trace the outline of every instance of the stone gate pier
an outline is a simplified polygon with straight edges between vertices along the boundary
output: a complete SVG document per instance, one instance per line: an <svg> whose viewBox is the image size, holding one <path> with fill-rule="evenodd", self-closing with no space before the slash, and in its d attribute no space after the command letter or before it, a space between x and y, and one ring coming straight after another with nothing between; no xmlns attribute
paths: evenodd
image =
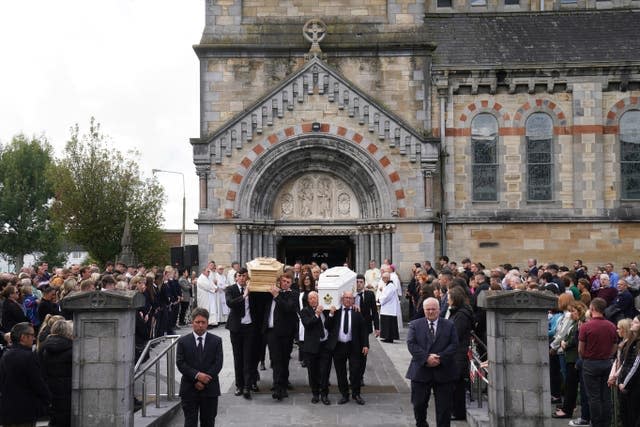
<svg viewBox="0 0 640 427"><path fill-rule="evenodd" d="M97 291L72 294L61 301L62 309L73 311L74 330L72 384L72 427L120 426L133 426L133 393L135 354L135 309L145 304L143 295L135 291Z"/></svg>
<svg viewBox="0 0 640 427"><path fill-rule="evenodd" d="M489 366L489 381L488 392L490 425L494 427L550 427L552 410L550 400L548 325L547 311L557 305L557 297L550 293L531 291L483 291L478 298L478 305L487 311L487 347Z"/></svg>

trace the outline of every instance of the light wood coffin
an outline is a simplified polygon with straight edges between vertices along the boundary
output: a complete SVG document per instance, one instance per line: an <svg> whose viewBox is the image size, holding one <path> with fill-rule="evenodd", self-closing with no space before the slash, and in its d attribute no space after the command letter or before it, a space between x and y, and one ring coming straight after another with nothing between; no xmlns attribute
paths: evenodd
<svg viewBox="0 0 640 427"><path fill-rule="evenodd" d="M283 272L284 265L274 258L260 257L246 263L249 274L250 286L251 292L269 292L272 286L277 283L277 279Z"/></svg>
<svg viewBox="0 0 640 427"><path fill-rule="evenodd" d="M341 307L341 294L345 291L354 291L356 284L356 273L347 267L340 266L328 269L320 275L318 283L319 304L323 305L327 309L332 305L337 308Z"/></svg>

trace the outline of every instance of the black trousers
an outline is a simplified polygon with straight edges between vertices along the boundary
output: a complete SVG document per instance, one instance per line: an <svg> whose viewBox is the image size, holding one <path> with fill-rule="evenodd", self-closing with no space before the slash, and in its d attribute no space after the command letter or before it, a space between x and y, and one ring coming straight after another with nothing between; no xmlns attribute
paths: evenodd
<svg viewBox="0 0 640 427"><path fill-rule="evenodd" d="M458 377L453 384L454 388L453 394L452 411L453 416L459 419L466 419L466 392L467 386L466 379L469 372L469 361L465 359L465 363L461 363L458 367L459 371Z"/></svg>
<svg viewBox="0 0 640 427"><path fill-rule="evenodd" d="M436 421L437 427L449 427L451 422L451 409L452 403L451 396L454 387L453 383L430 383L411 381L411 399L414 409L414 415L416 422L416 427L428 427L426 419L427 411L432 387L434 391L436 410Z"/></svg>
<svg viewBox="0 0 640 427"><path fill-rule="evenodd" d="M565 391L562 410L567 414L572 415L574 410L576 406L577 395L578 389L578 372L573 362L568 362L566 365L566 372Z"/></svg>
<svg viewBox="0 0 640 427"><path fill-rule="evenodd" d="M334 351L333 360L340 393L344 396L349 396L349 383L351 386L352 395L360 395L361 367L361 363L362 357L360 349L356 349L352 348L351 343L347 343L337 342ZM349 381L347 381L347 360L349 364Z"/></svg>
<svg viewBox="0 0 640 427"><path fill-rule="evenodd" d="M185 398L183 397L181 402L185 420L184 427L198 427L198 415L200 415L200 427L214 427L217 413L218 403L218 396L201 396L199 395L192 398Z"/></svg>
<svg viewBox="0 0 640 427"><path fill-rule="evenodd" d="M273 373L273 387L276 392L283 392L286 390L289 379L289 362L293 346L293 335L279 336L270 328L267 333L267 337Z"/></svg>
<svg viewBox="0 0 640 427"><path fill-rule="evenodd" d="M308 379L313 396L324 395L328 395L328 385L332 359L331 352L326 347L326 342L321 342L319 351L316 353L303 352L303 359L307 365Z"/></svg>
<svg viewBox="0 0 640 427"><path fill-rule="evenodd" d="M253 353L254 329L252 324L247 325L241 325L240 331L230 333L230 337L232 346L234 360L235 382L237 388L247 388L252 384L253 368L252 368L254 357Z"/></svg>

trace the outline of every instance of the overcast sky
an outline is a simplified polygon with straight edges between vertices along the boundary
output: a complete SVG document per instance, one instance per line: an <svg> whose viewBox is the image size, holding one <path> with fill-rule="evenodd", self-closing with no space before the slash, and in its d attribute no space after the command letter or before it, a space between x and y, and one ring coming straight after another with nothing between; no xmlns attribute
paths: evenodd
<svg viewBox="0 0 640 427"><path fill-rule="evenodd" d="M101 123L103 132L111 137L115 147L124 152L134 148L140 151L140 169L144 176L150 176L153 168L184 172L187 202L186 229L197 229L193 221L197 216L198 190L189 137L199 137L198 60L191 46L198 43L204 24L204 0L0 0L0 142L6 145L18 132L31 136L44 134L60 156L69 135L69 128L76 123L80 124L82 132L86 131L91 115ZM166 190L165 228L180 229L182 220L182 178L174 174L159 174L158 179Z"/></svg>

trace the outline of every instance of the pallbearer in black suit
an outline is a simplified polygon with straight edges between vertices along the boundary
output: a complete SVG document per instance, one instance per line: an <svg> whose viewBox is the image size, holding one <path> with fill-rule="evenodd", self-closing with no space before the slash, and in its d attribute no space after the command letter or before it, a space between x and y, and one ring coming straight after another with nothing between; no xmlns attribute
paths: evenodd
<svg viewBox="0 0 640 427"><path fill-rule="evenodd" d="M329 317L326 322L326 326L330 333L328 345L329 349L333 351L334 364L340 392L342 396L337 404L343 404L349 402L349 383L351 387L351 393L354 400L361 405L365 403L360 394L361 365L362 355L368 354L369 347L368 334L362 315L357 311L353 310L354 297L352 291L345 291L342 296L342 307L339 311L331 305ZM349 382L347 381L347 360L349 364Z"/></svg>
<svg viewBox="0 0 640 427"><path fill-rule="evenodd" d="M288 396L287 387L289 380L289 361L293 346L294 337L298 330L298 292L291 290L293 278L292 273L285 273L279 278L280 288L274 285L271 289L272 301L270 306L265 315L263 330L266 334L273 371L273 398L279 400Z"/></svg>
<svg viewBox="0 0 640 427"><path fill-rule="evenodd" d="M372 290L365 290L365 276L360 274L356 276L356 285L355 306L363 316L368 334L370 334L375 331L375 337L380 336L380 329L378 312L375 294ZM363 354L362 356L361 379L361 386L364 386L364 374L366 369L367 355Z"/></svg>
<svg viewBox="0 0 640 427"><path fill-rule="evenodd" d="M176 364L182 375L180 387L180 393L185 422L184 427L196 427L198 423L198 414L200 417L200 427L211 427L215 426L220 388L218 376L223 364L223 357L222 340L217 336L207 332L209 313L205 308L197 308L192 311L192 333L181 337L178 341L177 348Z"/></svg>
<svg viewBox="0 0 640 427"><path fill-rule="evenodd" d="M455 358L458 341L456 330L453 322L439 317L440 309L439 301L434 298L427 298L423 303L425 318L420 318L410 322L407 343L408 349L412 357L406 376L411 382L411 397L417 427L427 427L426 414L432 387L435 397L437 427L449 427L451 419L452 396L457 373Z"/></svg>
<svg viewBox="0 0 640 427"><path fill-rule="evenodd" d="M323 306L318 304L318 294L314 291L310 291L307 298L309 304L300 311L300 318L305 330L305 339L302 345L302 353L308 372L308 378L310 387L312 391L312 403L318 403L321 399L324 405L329 405L331 403L328 397L328 382L330 370L331 358L331 354L327 346L328 342L329 333L325 326L325 321L329 314L324 312Z"/></svg>
<svg viewBox="0 0 640 427"><path fill-rule="evenodd" d="M250 289L246 282L248 276L248 272L246 268L241 268L236 274L236 285L228 286L225 290L226 305L230 308L226 326L230 332L230 336L233 352L236 390L234 395L238 396L242 395L247 399L251 399L251 392L250 387L252 383L253 364L254 358L252 352L255 333L253 320L251 314L249 301Z"/></svg>

